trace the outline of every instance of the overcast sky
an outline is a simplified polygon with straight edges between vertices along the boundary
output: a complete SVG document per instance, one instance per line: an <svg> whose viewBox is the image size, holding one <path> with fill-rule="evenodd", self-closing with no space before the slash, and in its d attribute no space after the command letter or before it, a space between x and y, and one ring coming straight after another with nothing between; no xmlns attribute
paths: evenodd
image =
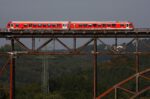
<svg viewBox="0 0 150 99"><path fill-rule="evenodd" d="M136 27L150 27L150 0L0 0L0 26L3 28L8 21L17 20L38 20L42 21L65 20L85 20L83 21L88 20L94 21L92 20L101 21L111 21L115 20L126 21L124 20L130 21L134 23Z"/></svg>
<svg viewBox="0 0 150 99"><path fill-rule="evenodd" d="M70 20L77 21L79 20L84 21L82 20L87 21L85 20L92 21L115 21L113 20L120 21L130 21L134 23L135 27L150 27L150 0L0 0L0 27L5 27L5 24L9 21L16 20L26 20L45 21L52 21L63 20L72 21Z"/></svg>

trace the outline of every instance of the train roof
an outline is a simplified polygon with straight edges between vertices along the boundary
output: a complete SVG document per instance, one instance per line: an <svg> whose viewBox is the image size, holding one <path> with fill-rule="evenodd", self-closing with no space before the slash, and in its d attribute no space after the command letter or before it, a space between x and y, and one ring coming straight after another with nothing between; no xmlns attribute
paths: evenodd
<svg viewBox="0 0 150 99"><path fill-rule="evenodd" d="M125 21L11 21L8 23L70 23L68 22L75 23L101 23L99 24L104 23L112 23L110 24L117 23L125 23L123 24L127 23L131 23L133 22Z"/></svg>
<svg viewBox="0 0 150 99"><path fill-rule="evenodd" d="M126 21L72 21L70 22L77 23L130 23L132 22Z"/></svg>
<svg viewBox="0 0 150 99"><path fill-rule="evenodd" d="M68 21L10 21L13 23L68 23Z"/></svg>

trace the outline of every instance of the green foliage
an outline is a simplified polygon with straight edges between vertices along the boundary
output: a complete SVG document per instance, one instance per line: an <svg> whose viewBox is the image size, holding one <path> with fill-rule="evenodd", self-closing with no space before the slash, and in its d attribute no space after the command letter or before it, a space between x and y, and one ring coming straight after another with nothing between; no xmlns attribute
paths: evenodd
<svg viewBox="0 0 150 99"><path fill-rule="evenodd" d="M11 50L11 45L10 44L6 44L0 48L0 52L10 52ZM15 43L14 46L16 51L23 51L23 50L20 46Z"/></svg>
<svg viewBox="0 0 150 99"><path fill-rule="evenodd" d="M8 99L9 96L7 90L5 90L3 84L2 86L0 81L0 99Z"/></svg>
<svg viewBox="0 0 150 99"><path fill-rule="evenodd" d="M11 46L8 44L5 45L0 48L1 53L2 52L9 52L11 50Z"/></svg>
<svg viewBox="0 0 150 99"><path fill-rule="evenodd" d="M43 56L21 56L16 58L16 99L90 99L92 98L93 82L93 63L92 59L94 57L88 55L86 56L48 56L49 74L49 93L43 93L41 90L41 86L42 80L41 82L42 68L42 62ZM121 81L127 78L135 73L134 67L135 65L135 56L129 57L131 56L124 55L126 56L116 56L106 57L102 58L102 56L98 56L97 77L98 85L97 90L98 88L98 94L99 94L105 91L112 86ZM142 58L140 58L141 70L142 70L149 67L145 64L150 64L150 60L149 62L150 57L147 54L146 56L142 56ZM1 84L0 87L0 99L8 99L8 92L5 90L1 90L3 87ZM8 45L6 45L2 47L1 46L0 51L6 52L4 51L10 51L11 47ZM135 84L132 82L127 85L124 86L128 86L132 89L134 89ZM121 94L122 99L126 99L124 98L129 96L121 91L122 96ZM99 50L105 51L104 49L105 45L99 45ZM130 48L128 48L129 51L133 51L136 49L133 49L134 45L130 44ZM85 49L87 51L91 51L92 47L94 46L89 46L89 48ZM18 50L23 50L16 46L15 44L15 47ZM149 84L149 82L142 84L139 85L141 86L145 84ZM147 96L149 94L148 92L143 95ZM0 60L2 61L7 60L1 58ZM110 99L112 98L112 95L107 98ZM0 66L4 63L0 62ZM146 40L147 44L150 41ZM7 76L4 78L8 80ZM145 46L144 49L145 51Z"/></svg>

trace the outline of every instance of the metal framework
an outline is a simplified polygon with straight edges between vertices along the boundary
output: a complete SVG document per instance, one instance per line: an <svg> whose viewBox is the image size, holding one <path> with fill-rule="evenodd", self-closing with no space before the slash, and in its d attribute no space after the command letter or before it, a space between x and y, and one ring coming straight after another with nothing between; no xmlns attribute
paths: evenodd
<svg viewBox="0 0 150 99"><path fill-rule="evenodd" d="M8 61L6 63L0 70L0 77L1 77L8 64L10 65L10 92L10 99L15 99L15 66L16 56L25 55L86 55L88 54L93 56L93 99L102 99L114 90L115 91L115 95L114 99L117 99L119 90L121 90L134 95L130 98L133 99L137 97L141 94L148 90L150 90L150 85L145 88L141 90L139 90L139 77L141 77L147 80L150 80L150 78L143 74L150 72L150 68L147 69L143 71L139 71L139 59L140 55L150 55L150 52L140 52L138 48L139 48L139 38L150 38L150 29L136 29L132 31L85 31L87 30L81 31L52 31L38 32L30 31L26 32L20 31L22 32L17 31L13 32L4 31L0 31L0 38L5 38L10 40L11 41L11 45L12 47L10 52L0 52L0 55L8 55L9 57ZM98 96L97 89L98 89L97 84L97 56L101 56L99 55L135 55L136 59L135 64L135 75L134 75L119 83L115 85L111 88L104 92L99 95ZM136 42L136 52L119 51L110 47L106 44L99 38L115 38L115 45L117 48L118 44L118 38L134 38L125 46L127 46L134 41ZM67 50L62 52L53 51L45 52L41 51L45 46L55 40L60 44ZM125 88L121 86L134 78L136 79L135 81L136 85L135 86L136 90L135 92ZM108 46L109 50L109 51L106 52L98 51L97 45L97 41ZM20 41L21 38L31 38L32 40L32 47L30 48ZM61 42L60 38L72 38L73 40L73 47L71 48L66 44L62 41ZM89 38L89 41L77 48L77 38ZM36 42L35 38L50 38L37 48L35 42ZM84 52L83 49L88 46L92 41L93 43L93 49L91 53L87 52ZM16 42L24 51L15 51L14 43ZM150 46L145 44L148 48Z"/></svg>
<svg viewBox="0 0 150 99"><path fill-rule="evenodd" d="M108 38L112 37L113 38L117 37L128 38L139 37L141 38L150 37L150 29L148 28L136 28L138 29L130 30L121 30L123 31L119 30L114 31L112 30L84 30L80 31L82 30L61 30L55 31L57 30L53 31L52 30L50 31L44 31L46 32L42 31L43 32L39 31L16 31L10 32L4 29L3 31L3 28L0 32L0 38L8 38L13 36L17 38L50 38L54 37L61 38L75 38L73 37L82 38L89 38L97 36L96 37L104 38Z"/></svg>

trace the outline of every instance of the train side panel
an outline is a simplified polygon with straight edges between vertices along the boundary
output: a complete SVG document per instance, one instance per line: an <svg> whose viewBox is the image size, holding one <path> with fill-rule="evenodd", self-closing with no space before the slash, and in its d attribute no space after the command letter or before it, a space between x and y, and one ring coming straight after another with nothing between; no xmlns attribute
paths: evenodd
<svg viewBox="0 0 150 99"><path fill-rule="evenodd" d="M71 30L132 30L134 28L132 23L128 22L94 22L86 21L84 22L80 21L82 22L76 21L74 21L70 23L70 26Z"/></svg>
<svg viewBox="0 0 150 99"><path fill-rule="evenodd" d="M68 22L66 21L59 21L61 22L57 21L48 21L50 22L42 21L11 21L13 22L9 22L7 26L8 29L17 30L49 30L47 29L54 30L64 30L68 29Z"/></svg>
<svg viewBox="0 0 150 99"><path fill-rule="evenodd" d="M12 22L8 22L7 27L6 25L7 29L12 30L133 30L134 28L133 24L130 22L124 21L126 22L110 21L70 21L72 22L66 21L10 21Z"/></svg>

